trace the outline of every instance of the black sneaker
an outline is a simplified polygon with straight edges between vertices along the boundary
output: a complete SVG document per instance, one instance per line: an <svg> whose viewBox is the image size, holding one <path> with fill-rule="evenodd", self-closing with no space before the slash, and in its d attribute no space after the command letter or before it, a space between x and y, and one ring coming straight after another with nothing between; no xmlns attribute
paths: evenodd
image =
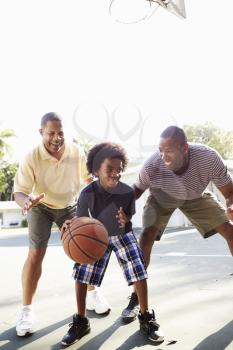
<svg viewBox="0 0 233 350"><path fill-rule="evenodd" d="M140 325L140 330L147 335L148 339L154 342L160 342L164 341L164 335L160 328L160 326L156 321L154 312L152 309L152 312L147 311L143 314L139 313L138 317Z"/></svg>
<svg viewBox="0 0 233 350"><path fill-rule="evenodd" d="M138 299L137 294L133 292L129 298L130 300L128 305L122 312L121 316L122 322L127 323L129 323L135 320L139 312L139 303Z"/></svg>
<svg viewBox="0 0 233 350"><path fill-rule="evenodd" d="M67 346L72 344L83 337L85 335L89 333L91 329L90 330L90 325L89 320L85 317L80 317L79 315L75 314L73 317L73 322L69 324L69 328L70 327L67 333L63 338L61 342L63 346L64 345Z"/></svg>

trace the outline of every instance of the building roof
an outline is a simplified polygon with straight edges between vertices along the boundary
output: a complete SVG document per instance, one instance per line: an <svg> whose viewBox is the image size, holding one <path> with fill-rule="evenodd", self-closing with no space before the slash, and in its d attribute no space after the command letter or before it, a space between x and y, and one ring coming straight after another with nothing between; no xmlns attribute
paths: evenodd
<svg viewBox="0 0 233 350"><path fill-rule="evenodd" d="M14 201L0 201L0 211L7 210L17 210L21 209L18 204Z"/></svg>

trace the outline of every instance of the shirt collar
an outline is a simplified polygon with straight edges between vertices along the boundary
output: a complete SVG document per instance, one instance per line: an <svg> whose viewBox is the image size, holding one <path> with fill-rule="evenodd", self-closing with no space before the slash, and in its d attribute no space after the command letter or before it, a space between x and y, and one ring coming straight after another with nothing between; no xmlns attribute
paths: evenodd
<svg viewBox="0 0 233 350"><path fill-rule="evenodd" d="M117 186L113 188L111 192L106 191L101 185L99 180L100 179L96 180L97 188L99 192L100 193L104 194L108 196L115 194L119 194L119 190L120 182L118 182Z"/></svg>
<svg viewBox="0 0 233 350"><path fill-rule="evenodd" d="M39 146L39 151L41 155L42 159L47 160L45 159L49 159L53 160L58 161L58 160L49 153L46 149L42 141L41 144ZM62 159L66 158L68 151L68 147L66 143L65 144L65 148L61 158L59 161L63 160Z"/></svg>

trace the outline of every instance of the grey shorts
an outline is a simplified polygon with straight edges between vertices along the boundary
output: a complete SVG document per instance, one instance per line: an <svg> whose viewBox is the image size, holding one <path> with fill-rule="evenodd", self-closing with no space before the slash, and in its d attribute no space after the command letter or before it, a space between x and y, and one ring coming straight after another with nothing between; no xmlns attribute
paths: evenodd
<svg viewBox="0 0 233 350"><path fill-rule="evenodd" d="M56 223L59 229L60 229L63 224L65 220L70 219L75 216L76 212L76 206L72 206L62 209L53 209L46 206L41 203L34 207L28 212L27 217L29 233L29 246L37 249L42 248L46 248L50 237L53 223Z"/></svg>
<svg viewBox="0 0 233 350"><path fill-rule="evenodd" d="M229 221L225 211L224 207L211 192L205 192L200 198L192 200L178 201L175 206L174 200L171 207L161 206L152 195L149 196L143 210L143 228L153 227L159 230L160 233L156 239L159 241L166 227L171 216L175 209L179 208L183 213L202 235L205 239L206 238L218 232L216 229L219 225Z"/></svg>

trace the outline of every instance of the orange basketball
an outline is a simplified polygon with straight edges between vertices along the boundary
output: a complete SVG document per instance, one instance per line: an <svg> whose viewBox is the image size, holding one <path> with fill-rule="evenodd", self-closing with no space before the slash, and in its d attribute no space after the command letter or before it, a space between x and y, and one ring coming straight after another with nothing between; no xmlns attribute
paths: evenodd
<svg viewBox="0 0 233 350"><path fill-rule="evenodd" d="M91 218L87 217L75 217L68 226L66 230L62 234L61 238L63 242L63 247L65 252L72 260L81 264L87 264L95 262L103 256L106 251L108 244L108 233L105 227L101 222L96 219Z"/></svg>

